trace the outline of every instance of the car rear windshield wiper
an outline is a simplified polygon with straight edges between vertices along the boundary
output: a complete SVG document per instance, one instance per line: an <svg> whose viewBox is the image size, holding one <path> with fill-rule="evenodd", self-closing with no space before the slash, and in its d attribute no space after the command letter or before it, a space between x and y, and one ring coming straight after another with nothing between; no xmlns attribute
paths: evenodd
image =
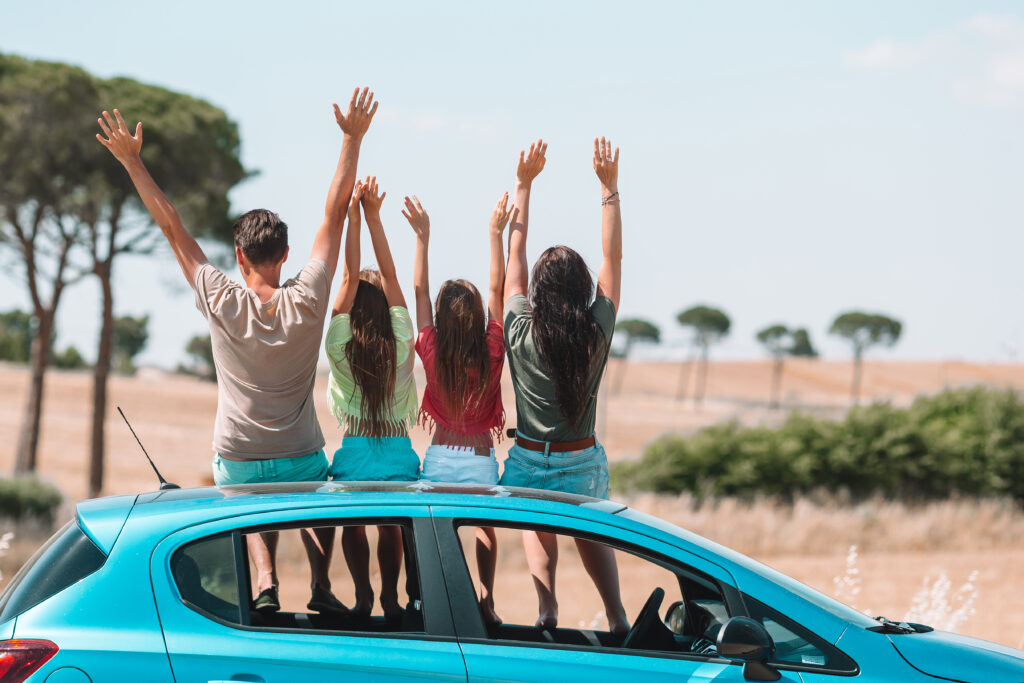
<svg viewBox="0 0 1024 683"><path fill-rule="evenodd" d="M934 630L932 627L922 624L907 622L895 622L883 616L878 616L874 619L879 622L879 626L869 628L871 631L888 634L898 634L898 635L930 632Z"/></svg>

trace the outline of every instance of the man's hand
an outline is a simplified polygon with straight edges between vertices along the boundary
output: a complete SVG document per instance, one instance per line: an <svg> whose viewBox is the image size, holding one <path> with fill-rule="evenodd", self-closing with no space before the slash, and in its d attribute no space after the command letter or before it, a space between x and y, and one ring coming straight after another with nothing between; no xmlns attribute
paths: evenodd
<svg viewBox="0 0 1024 683"><path fill-rule="evenodd" d="M362 206L368 217L372 215L379 216L380 209L383 201L386 196L386 192L379 194L379 188L375 176L368 176L366 180L363 184L363 188L360 194L360 198Z"/></svg>
<svg viewBox="0 0 1024 683"><path fill-rule="evenodd" d="M350 227L354 226L358 226L361 218L360 209L360 201L364 193L366 187L361 181L357 181L354 186L348 209L348 219Z"/></svg>
<svg viewBox="0 0 1024 683"><path fill-rule="evenodd" d="M142 122L137 123L135 135L131 135L118 109L114 109L115 121L107 111L102 111L102 117L97 120L106 138L99 134L95 136L124 166L139 157L142 144Z"/></svg>
<svg viewBox="0 0 1024 683"><path fill-rule="evenodd" d="M538 141L530 145L528 152L521 151L517 169L517 181L524 186L529 186L533 180L543 169L546 161L545 157L547 146L542 139L538 139Z"/></svg>
<svg viewBox="0 0 1024 683"><path fill-rule="evenodd" d="M490 235L500 237L513 214L518 214L518 210L513 206L508 206L509 195L506 191L496 204L489 222Z"/></svg>
<svg viewBox="0 0 1024 683"><path fill-rule="evenodd" d="M599 139L595 137L593 163L594 169L601 183L603 196L607 196L617 192L617 184L619 149L615 148L613 157L611 142L602 137Z"/></svg>
<svg viewBox="0 0 1024 683"><path fill-rule="evenodd" d="M415 195L410 198L408 196L404 198L405 207L402 211L402 215L407 219L414 231L417 237L425 243L429 240L430 223L428 214L422 207L417 197Z"/></svg>
<svg viewBox="0 0 1024 683"><path fill-rule="evenodd" d="M336 103L333 105L336 119L340 127L345 135L360 140L366 132L377 109L378 103L373 101L374 93L368 91L368 87L364 87L361 93L358 87L353 92L346 115L342 115L340 108Z"/></svg>

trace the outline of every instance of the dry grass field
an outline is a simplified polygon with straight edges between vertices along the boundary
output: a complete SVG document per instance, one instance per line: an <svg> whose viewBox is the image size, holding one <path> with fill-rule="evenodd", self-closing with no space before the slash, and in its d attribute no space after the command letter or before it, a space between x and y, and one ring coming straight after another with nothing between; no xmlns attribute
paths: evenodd
<svg viewBox="0 0 1024 683"><path fill-rule="evenodd" d="M747 504L726 500L698 505L687 497L635 496L629 504L748 554L831 595L834 578L843 574L849 545L859 546L860 591L852 601L857 608L902 619L923 582L946 573L955 590L977 570L975 614L959 630L1019 648L1024 642L1024 614L1015 590L1024 578L1024 513L1008 502L955 500L918 507L877 500L850 506L829 498L800 500L791 506L767 499ZM684 366L658 363L631 364L623 368L612 362L611 373L625 371L622 392L602 397L599 430L611 459L638 457L647 441L671 429L686 432L726 419L751 424L779 422L791 408L838 417L848 405L849 363L795 360L788 363L783 382L784 409L768 410L766 403L771 363L761 361L712 363L707 398L701 408L676 398ZM144 369L136 378L112 378L107 428L108 448L105 494L153 490L156 480L113 406L120 404L167 479L188 487L210 483L210 441L216 404L216 385ZM48 376L38 471L58 485L72 502L86 493L91 381L89 373L52 371ZM977 384L1024 387L1024 365L978 365L962 363L865 363L864 399L885 400L901 405L945 387ZM498 606L507 620L528 621L535 606L531 586L520 577L526 564L514 531L500 540ZM11 471L29 375L23 366L0 365L0 471ZM593 590L569 547L558 572L563 624L592 620ZM289 578L282 588L286 602L303 601L308 569L303 568L297 539L284 538L282 549ZM0 567L7 578L39 541L37 530L22 526ZM341 437L325 405L325 377L319 377L314 399L331 454ZM645 585L624 568L630 616L646 595L631 595L632 587ZM336 589L342 600L351 601L351 588L340 578ZM414 446L422 452L427 436L419 428L413 431ZM506 381L505 404L514 425L514 401ZM508 447L507 441L498 446L499 461Z"/></svg>

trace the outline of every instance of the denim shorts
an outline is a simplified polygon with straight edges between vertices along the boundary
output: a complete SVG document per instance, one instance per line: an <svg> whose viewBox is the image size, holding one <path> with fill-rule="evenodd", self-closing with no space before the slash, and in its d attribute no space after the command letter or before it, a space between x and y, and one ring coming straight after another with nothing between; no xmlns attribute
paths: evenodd
<svg viewBox="0 0 1024 683"><path fill-rule="evenodd" d="M314 453L302 456L243 461L224 458L219 454L214 455L212 468L214 481L218 486L253 483L278 482L326 481L328 468L325 453L322 449Z"/></svg>
<svg viewBox="0 0 1024 683"><path fill-rule="evenodd" d="M411 446L411 440L407 437L392 437L376 438L352 436L346 436L334 454L328 473L332 480L357 481L416 481L419 477L420 459Z"/></svg>
<svg viewBox="0 0 1024 683"><path fill-rule="evenodd" d="M598 443L591 448L565 453L549 453L527 450L515 444L510 448L500 481L501 486L515 486L564 492L604 499L609 497L609 475L606 454L603 447Z"/></svg>
<svg viewBox="0 0 1024 683"><path fill-rule="evenodd" d="M473 447L465 448L447 445L432 445L425 451L421 480L428 481L450 483L471 483L487 485L494 485L498 483L498 464L492 447L489 456L477 455Z"/></svg>

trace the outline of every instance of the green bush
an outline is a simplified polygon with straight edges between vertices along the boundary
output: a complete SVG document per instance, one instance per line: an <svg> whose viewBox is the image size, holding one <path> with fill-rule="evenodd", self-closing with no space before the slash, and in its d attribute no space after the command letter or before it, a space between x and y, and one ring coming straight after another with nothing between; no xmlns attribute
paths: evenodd
<svg viewBox="0 0 1024 683"><path fill-rule="evenodd" d="M51 524L63 499L61 492L53 485L42 481L35 477L26 475L13 477L0 477L0 517L19 520L27 518L36 518Z"/></svg>
<svg viewBox="0 0 1024 683"><path fill-rule="evenodd" d="M851 409L844 420L837 422L794 413L780 428L743 427L733 422L706 428L692 436L666 435L650 443L639 461L616 464L611 471L618 490L638 489L659 492L691 492L697 495L753 496L760 494L789 496L822 488L861 498L876 494L916 498L946 497L952 494L1009 496L1024 500L1024 402L1015 391L978 387L946 391L934 396L919 398L907 410L879 404Z"/></svg>

